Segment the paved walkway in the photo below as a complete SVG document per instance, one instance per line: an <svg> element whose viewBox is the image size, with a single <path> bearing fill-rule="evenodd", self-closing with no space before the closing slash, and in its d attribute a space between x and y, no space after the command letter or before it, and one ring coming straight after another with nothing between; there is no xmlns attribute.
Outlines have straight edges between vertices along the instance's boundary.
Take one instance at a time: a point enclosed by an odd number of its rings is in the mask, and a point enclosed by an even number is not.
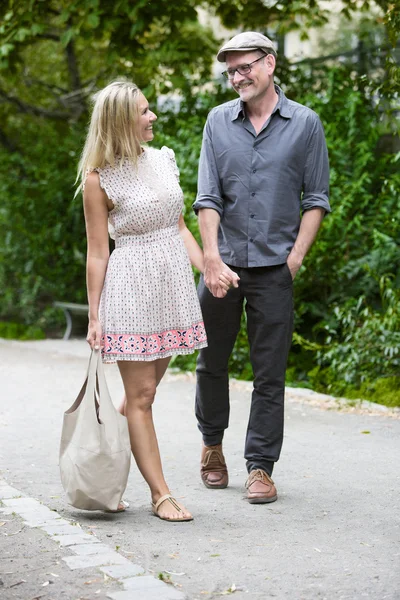
<svg viewBox="0 0 400 600"><path fill-rule="evenodd" d="M262 506L250 505L243 499L246 474L242 454L250 397L250 383L232 383L231 425L226 435L225 449L230 475L229 489L208 491L198 477L200 439L193 414L194 377L168 374L160 386L155 408L155 418L167 480L176 496L182 499L195 516L193 523L165 523L151 515L148 489L134 464L125 497L131 504L128 512L116 515L79 511L66 504L58 473L58 448L63 411L70 406L83 380L89 352L84 341L50 341L38 342L0 342L0 597L6 600L96 600L186 600L214 599L232 595L235 599L356 600L365 598L394 600L400 597L400 553L399 488L400 414L366 404L363 409L338 409L333 399L301 390L288 390L284 449L273 475L280 495L277 503ZM116 366L105 367L112 396L117 400L123 391Z"/></svg>

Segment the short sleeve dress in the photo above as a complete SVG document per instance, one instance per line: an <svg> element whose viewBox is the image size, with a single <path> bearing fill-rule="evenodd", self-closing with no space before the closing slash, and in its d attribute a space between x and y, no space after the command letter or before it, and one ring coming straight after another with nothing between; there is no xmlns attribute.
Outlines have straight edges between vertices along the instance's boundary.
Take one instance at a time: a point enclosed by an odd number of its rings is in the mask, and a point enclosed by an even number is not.
<svg viewBox="0 0 400 600"><path fill-rule="evenodd" d="M95 169L99 174L101 186L115 206L109 214L110 228L115 239L115 248L109 259L100 303L99 316L102 327L104 346L102 352L103 361L107 363L124 360L150 361L178 354L189 354L207 345L205 330L188 254L178 228L178 222L183 206L183 194L179 184L179 174L173 151L165 146L160 150L147 147L138 159L137 169L127 160L115 167L107 166L101 169Z"/></svg>

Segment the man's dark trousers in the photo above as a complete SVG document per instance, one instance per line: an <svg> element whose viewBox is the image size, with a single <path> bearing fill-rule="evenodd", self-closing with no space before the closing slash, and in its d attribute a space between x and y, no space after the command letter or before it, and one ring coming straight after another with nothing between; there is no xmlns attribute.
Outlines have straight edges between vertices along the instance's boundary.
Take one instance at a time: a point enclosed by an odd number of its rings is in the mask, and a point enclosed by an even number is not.
<svg viewBox="0 0 400 600"><path fill-rule="evenodd" d="M287 358L291 343L293 324L293 290L291 273L286 263L268 267L245 268L229 267L240 276L239 288L231 288L223 299L215 298L206 287L202 277L197 287L208 339L208 347L201 350L197 360L196 415L205 445L209 446L222 443L224 432L229 423L229 387L228 362L239 330L244 301L247 318L247 328L250 350L250 358L254 375L254 386L245 445L246 470L262 469L271 475L274 464L279 458L283 440L284 404L284 389Z"/></svg>

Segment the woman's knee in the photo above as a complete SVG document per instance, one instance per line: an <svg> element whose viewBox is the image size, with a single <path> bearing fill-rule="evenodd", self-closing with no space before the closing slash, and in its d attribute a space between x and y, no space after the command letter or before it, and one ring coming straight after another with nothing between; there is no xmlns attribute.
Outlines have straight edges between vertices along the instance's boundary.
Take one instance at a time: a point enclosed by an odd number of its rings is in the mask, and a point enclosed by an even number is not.
<svg viewBox="0 0 400 600"><path fill-rule="evenodd" d="M126 395L127 401L127 407L134 407L143 410L149 410L151 407L154 401L156 391L156 387L155 382L148 382L136 387L134 390L130 391L128 390Z"/></svg>

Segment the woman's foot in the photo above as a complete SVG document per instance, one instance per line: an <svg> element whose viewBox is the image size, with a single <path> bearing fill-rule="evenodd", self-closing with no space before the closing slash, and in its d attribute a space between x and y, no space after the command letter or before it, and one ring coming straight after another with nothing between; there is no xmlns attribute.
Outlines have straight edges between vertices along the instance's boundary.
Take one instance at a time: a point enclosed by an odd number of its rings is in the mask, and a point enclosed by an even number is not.
<svg viewBox="0 0 400 600"><path fill-rule="evenodd" d="M152 502L152 509L154 514L163 520L175 522L184 521L189 521L193 520L193 516L191 514L184 506L179 503L169 494L165 494L159 498L156 502Z"/></svg>
<svg viewBox="0 0 400 600"><path fill-rule="evenodd" d="M129 509L129 503L123 500L122 499L118 505L118 508L115 510L107 510L104 512L113 513L124 512L128 507Z"/></svg>

